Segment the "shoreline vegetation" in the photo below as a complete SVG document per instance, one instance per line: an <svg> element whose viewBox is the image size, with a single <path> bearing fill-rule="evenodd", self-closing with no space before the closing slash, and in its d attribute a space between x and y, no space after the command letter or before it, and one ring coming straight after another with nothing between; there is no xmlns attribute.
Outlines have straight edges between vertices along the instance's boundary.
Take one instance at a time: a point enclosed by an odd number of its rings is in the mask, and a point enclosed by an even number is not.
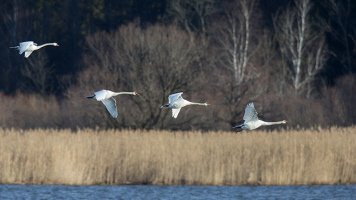
<svg viewBox="0 0 356 200"><path fill-rule="evenodd" d="M132 184L167 185L309 185L332 184L356 184L356 126L343 128L333 127L328 129L263 131L263 130L239 133L218 131L212 132L192 131L188 132L128 130L115 130L81 129L76 131L53 129L36 129L32 130L12 129L0 129L0 184L52 184L75 185L109 185Z"/></svg>

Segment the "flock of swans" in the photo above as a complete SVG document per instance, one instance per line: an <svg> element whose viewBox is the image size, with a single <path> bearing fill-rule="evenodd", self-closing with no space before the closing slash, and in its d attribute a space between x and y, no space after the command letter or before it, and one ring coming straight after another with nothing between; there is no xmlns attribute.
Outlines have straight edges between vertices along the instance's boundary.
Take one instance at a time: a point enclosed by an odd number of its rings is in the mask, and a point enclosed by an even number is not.
<svg viewBox="0 0 356 200"><path fill-rule="evenodd" d="M284 124L288 122L286 120L274 122L266 122L258 119L258 114L255 108L253 103L249 103L246 107L244 117L243 116L244 123L240 125L231 128L236 128L237 132L241 132L243 130L252 130L263 126L279 124ZM89 99L94 99L103 103L108 111L115 119L118 115L117 111L116 100L112 97L123 94L136 95L140 95L136 92L114 92L107 90L101 90L93 93L95 95L85 97ZM196 105L207 106L211 105L207 103L199 103L193 102L186 100L182 97L183 92L178 92L180 93L170 94L168 98L169 103L161 106L161 108L172 108L172 117L177 118L180 111L183 107L190 105Z"/></svg>
<svg viewBox="0 0 356 200"><path fill-rule="evenodd" d="M266 122L258 119L258 114L255 108L253 103L249 103L245 108L245 112L243 117L244 123L240 125L234 127L239 133L243 130L252 130L263 126L279 124L284 124L288 122L286 120L274 122ZM95 94L85 97L89 99L94 99L102 102L105 106L107 110L113 118L117 118L118 114L117 110L116 101L113 97L119 95L125 94L132 95L140 95L136 92L115 92L108 90L102 90L98 91L93 93ZM161 108L172 108L172 117L177 118L180 111L183 107L190 105L196 105L207 106L211 105L207 103L201 103L191 102L182 98L183 91L178 93L168 95L168 104L161 106ZM46 46L52 45L53 46L60 46L56 43L48 43L37 46L37 44L32 41L20 42L19 46L9 47L19 50L19 54L25 53L24 55L27 59L31 54L32 52Z"/></svg>

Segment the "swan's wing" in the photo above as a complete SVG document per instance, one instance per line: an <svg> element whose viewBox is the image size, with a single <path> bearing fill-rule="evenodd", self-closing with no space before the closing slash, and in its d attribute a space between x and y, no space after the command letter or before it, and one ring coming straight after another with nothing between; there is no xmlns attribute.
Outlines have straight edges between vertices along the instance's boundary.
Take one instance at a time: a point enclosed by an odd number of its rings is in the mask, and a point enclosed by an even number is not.
<svg viewBox="0 0 356 200"><path fill-rule="evenodd" d="M179 109L172 109L172 117L177 118L177 117L179 113L181 108L177 108Z"/></svg>
<svg viewBox="0 0 356 200"><path fill-rule="evenodd" d="M33 51L26 51L25 54L26 59L27 58L31 55Z"/></svg>
<svg viewBox="0 0 356 200"><path fill-rule="evenodd" d="M99 90L101 91L94 92L94 94L96 98L98 101L105 100L107 95L107 90Z"/></svg>
<svg viewBox="0 0 356 200"><path fill-rule="evenodd" d="M170 104L174 102L179 98L183 98L180 96L184 93L182 92L178 93L172 94L168 96L169 104Z"/></svg>
<svg viewBox="0 0 356 200"><path fill-rule="evenodd" d="M256 111L253 103L249 103L246 107L245 109L245 113L243 119L245 122L246 124L246 122L258 120L258 115L257 111Z"/></svg>
<svg viewBox="0 0 356 200"><path fill-rule="evenodd" d="M112 98L102 100L103 104L107 107L106 108L110 114L111 114L113 118L116 118L118 116L116 104L116 100L115 99L111 97Z"/></svg>
<svg viewBox="0 0 356 200"><path fill-rule="evenodd" d="M28 49L31 44L32 46L33 42L34 41L29 41L25 42L21 42L19 48L19 54L21 54L27 50L25 49ZM27 58L29 56L28 54Z"/></svg>

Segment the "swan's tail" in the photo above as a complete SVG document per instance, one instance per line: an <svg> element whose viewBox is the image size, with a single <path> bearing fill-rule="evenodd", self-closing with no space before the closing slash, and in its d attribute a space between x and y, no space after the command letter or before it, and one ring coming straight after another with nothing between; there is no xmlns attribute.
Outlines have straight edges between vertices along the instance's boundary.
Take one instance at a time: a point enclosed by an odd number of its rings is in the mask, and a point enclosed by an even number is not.
<svg viewBox="0 0 356 200"><path fill-rule="evenodd" d="M94 95L90 96L85 97L88 99L92 99L96 96Z"/></svg>
<svg viewBox="0 0 356 200"><path fill-rule="evenodd" d="M169 108L169 105L171 104L165 104L167 105L163 105L159 108Z"/></svg>
<svg viewBox="0 0 356 200"><path fill-rule="evenodd" d="M244 124L240 124L242 125L239 125L231 128L236 128L236 132L241 132L243 129Z"/></svg>

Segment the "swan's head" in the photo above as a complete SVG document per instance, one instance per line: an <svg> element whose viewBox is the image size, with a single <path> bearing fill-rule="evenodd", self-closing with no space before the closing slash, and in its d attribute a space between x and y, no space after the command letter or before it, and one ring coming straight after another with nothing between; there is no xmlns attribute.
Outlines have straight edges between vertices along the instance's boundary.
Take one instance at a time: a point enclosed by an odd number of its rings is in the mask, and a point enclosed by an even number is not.
<svg viewBox="0 0 356 200"><path fill-rule="evenodd" d="M56 43L53 43L53 46L60 46Z"/></svg>
<svg viewBox="0 0 356 200"><path fill-rule="evenodd" d="M140 94L136 92L132 92L133 95L138 95Z"/></svg>
<svg viewBox="0 0 356 200"><path fill-rule="evenodd" d="M205 106L210 106L212 104L204 103Z"/></svg>
<svg viewBox="0 0 356 200"><path fill-rule="evenodd" d="M281 122L285 124L286 123L288 123L288 121L284 120Z"/></svg>

